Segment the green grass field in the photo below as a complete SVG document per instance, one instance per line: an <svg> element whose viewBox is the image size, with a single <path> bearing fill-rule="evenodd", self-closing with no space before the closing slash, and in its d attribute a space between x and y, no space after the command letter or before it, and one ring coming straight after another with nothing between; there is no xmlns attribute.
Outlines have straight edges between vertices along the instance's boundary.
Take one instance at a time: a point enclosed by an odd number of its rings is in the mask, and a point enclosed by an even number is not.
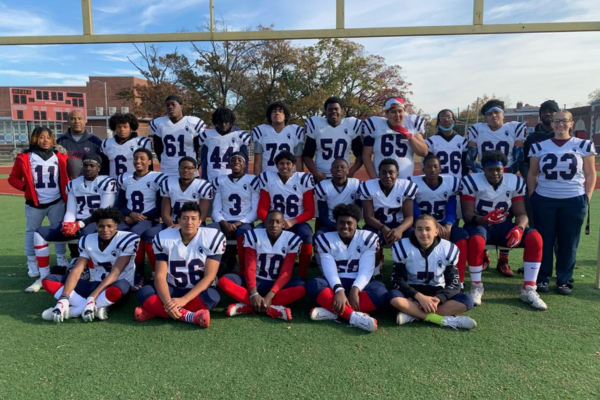
<svg viewBox="0 0 600 400"><path fill-rule="evenodd" d="M478 330L461 332L421 323L399 327L394 324L394 313L385 309L373 314L379 320L379 331L372 334L334 322L311 322L307 315L314 302L308 297L292 307L294 320L288 323L255 316L225 317L224 312L231 299L223 297L218 308L212 312L211 328L207 329L157 318L140 324L133 319L135 296L112 308L108 321L85 324L80 318L58 325L40 320L41 311L55 304L55 300L45 292L27 295L22 290L31 283L25 264L23 200L18 197L0 196L3 220L0 238L0 399L60 398L93 399L149 398L153 399L322 398L349 399L373 398L428 399L497 398L501 399L564 398L592 399L600 397L600 291L594 288L600 215L600 197L593 199L592 235L583 237L579 248L574 295L563 297L553 293L542 295L549 307L548 312L538 312L518 300L520 277L504 278L492 268L484 273L486 288L483 305L468 314L478 322ZM509 258L514 271L521 265L522 250L513 250ZM386 279L390 277L391 255L387 250Z"/></svg>

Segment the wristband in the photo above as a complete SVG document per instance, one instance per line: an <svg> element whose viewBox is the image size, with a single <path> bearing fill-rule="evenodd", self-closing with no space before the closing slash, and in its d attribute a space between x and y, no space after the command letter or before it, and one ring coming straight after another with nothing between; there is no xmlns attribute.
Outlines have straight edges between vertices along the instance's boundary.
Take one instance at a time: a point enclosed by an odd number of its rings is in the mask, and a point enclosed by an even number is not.
<svg viewBox="0 0 600 400"><path fill-rule="evenodd" d="M477 217L478 217L477 215L473 215L471 219L471 223L474 225L477 225Z"/></svg>
<svg viewBox="0 0 600 400"><path fill-rule="evenodd" d="M252 293L254 294L249 295L249 298L251 298L260 294L257 292Z"/></svg>
<svg viewBox="0 0 600 400"><path fill-rule="evenodd" d="M341 288L343 290L344 289L342 285L338 283L339 284L334 285L333 290L336 294Z"/></svg>
<svg viewBox="0 0 600 400"><path fill-rule="evenodd" d="M60 296L59 300L70 300L70 296L68 295L63 294L63 295Z"/></svg>

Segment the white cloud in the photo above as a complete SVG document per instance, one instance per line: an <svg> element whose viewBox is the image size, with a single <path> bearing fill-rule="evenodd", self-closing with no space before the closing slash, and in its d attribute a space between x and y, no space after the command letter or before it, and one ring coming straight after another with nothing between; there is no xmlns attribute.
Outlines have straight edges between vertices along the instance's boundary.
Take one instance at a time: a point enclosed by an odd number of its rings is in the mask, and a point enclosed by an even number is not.
<svg viewBox="0 0 600 400"><path fill-rule="evenodd" d="M22 8L12 8L3 3L0 3L0 36L26 36L49 35L69 35L81 32L72 28L61 26L49 19L37 14L28 11Z"/></svg>

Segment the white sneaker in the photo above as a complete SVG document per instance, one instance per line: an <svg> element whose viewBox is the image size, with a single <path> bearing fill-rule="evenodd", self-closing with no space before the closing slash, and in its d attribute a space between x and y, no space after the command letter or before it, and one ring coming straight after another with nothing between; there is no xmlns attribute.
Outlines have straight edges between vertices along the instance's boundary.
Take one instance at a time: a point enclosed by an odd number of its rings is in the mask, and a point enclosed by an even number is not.
<svg viewBox="0 0 600 400"><path fill-rule="evenodd" d="M407 324L416 320L418 320L417 318L409 315L402 312L397 313L396 322L398 325L402 325Z"/></svg>
<svg viewBox="0 0 600 400"><path fill-rule="evenodd" d="M32 293L37 292L42 289L42 278L39 278L28 287L25 290L26 293Z"/></svg>
<svg viewBox="0 0 600 400"><path fill-rule="evenodd" d="M95 316L98 320L104 320L108 319L108 307L101 307L96 309L94 312Z"/></svg>
<svg viewBox="0 0 600 400"><path fill-rule="evenodd" d="M455 329L464 329L468 330L475 329L477 325L476 321L471 318L467 316L456 316L458 317L450 316L445 316L443 321L442 326L449 327Z"/></svg>
<svg viewBox="0 0 600 400"><path fill-rule="evenodd" d="M65 255L61 256L58 256L57 254L57 265L60 266L68 267L70 266L70 262L69 261Z"/></svg>
<svg viewBox="0 0 600 400"><path fill-rule="evenodd" d="M475 307L476 306L480 306L481 304L482 297L484 293L484 290L483 283L475 284L476 283L471 283L471 287L470 294L473 299Z"/></svg>
<svg viewBox="0 0 600 400"><path fill-rule="evenodd" d="M289 308L279 305L275 305L277 306L270 306L268 311L267 314L273 318L281 319L285 321L292 321L292 316L291 311Z"/></svg>
<svg viewBox="0 0 600 400"><path fill-rule="evenodd" d="M28 269L28 275L33 278L36 278L40 276L38 265L36 260L29 261L29 259L27 263Z"/></svg>
<svg viewBox="0 0 600 400"><path fill-rule="evenodd" d="M355 311L351 314L350 321L350 325L357 327L369 332L373 332L377 331L377 320L364 313Z"/></svg>
<svg viewBox="0 0 600 400"><path fill-rule="evenodd" d="M538 288L535 286L531 286L527 285L524 289L522 287L521 292L520 299L524 302L530 304L534 308L538 310L544 311L548 309L546 304L540 297L536 290Z"/></svg>
<svg viewBox="0 0 600 400"><path fill-rule="evenodd" d="M55 307L50 307L42 312L41 316L43 320L49 321L53 321L53 311Z"/></svg>
<svg viewBox="0 0 600 400"><path fill-rule="evenodd" d="M310 315L311 320L316 321L337 320L339 316L335 314L322 307L316 307L311 310Z"/></svg>

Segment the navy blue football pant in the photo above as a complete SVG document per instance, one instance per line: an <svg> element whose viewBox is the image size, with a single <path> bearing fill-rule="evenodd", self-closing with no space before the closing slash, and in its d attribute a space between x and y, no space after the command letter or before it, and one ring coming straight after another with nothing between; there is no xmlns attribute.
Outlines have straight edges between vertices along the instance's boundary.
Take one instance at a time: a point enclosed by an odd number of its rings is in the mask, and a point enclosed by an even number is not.
<svg viewBox="0 0 600 400"><path fill-rule="evenodd" d="M451 298L446 301L451 300L456 301L466 306L467 311L472 309L474 305L473 298L468 294L462 293L458 293ZM436 286L424 285L410 285L419 292L427 296L433 296L440 291L444 289ZM399 297L406 298L402 292L398 290L394 289L390 290L387 296L387 301L390 302L395 298Z"/></svg>
<svg viewBox="0 0 600 400"><path fill-rule="evenodd" d="M115 302L129 293L131 286L127 280L123 279L119 279L104 290L107 297L111 302ZM42 282L43 288L49 293L54 296L57 291L67 282L68 275L60 275L50 274ZM102 283L99 281L93 281L95 282L79 279L74 290L79 296L86 298Z"/></svg>
<svg viewBox="0 0 600 400"><path fill-rule="evenodd" d="M553 271L554 245L556 240L557 245L556 252L556 273L558 286L569 284L572 280L576 259L577 248L580 240L581 228L584 222L589 202L587 195L564 199L555 199L542 196L534 192L531 199L536 228L542 237L543 242L542 259L540 270L538 277L538 282L549 283Z"/></svg>

